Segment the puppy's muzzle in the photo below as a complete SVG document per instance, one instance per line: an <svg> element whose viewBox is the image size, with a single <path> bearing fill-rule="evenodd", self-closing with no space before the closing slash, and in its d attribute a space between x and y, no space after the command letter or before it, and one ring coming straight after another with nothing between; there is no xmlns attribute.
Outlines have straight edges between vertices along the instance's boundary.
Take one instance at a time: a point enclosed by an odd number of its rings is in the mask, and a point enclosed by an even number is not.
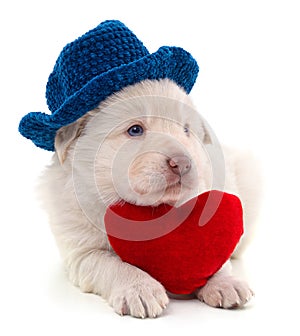
<svg viewBox="0 0 300 336"><path fill-rule="evenodd" d="M169 166L173 173L174 173L177 175L182 176L188 173L191 169L191 161L188 157L184 155L179 155L181 156L175 156L167 160Z"/></svg>

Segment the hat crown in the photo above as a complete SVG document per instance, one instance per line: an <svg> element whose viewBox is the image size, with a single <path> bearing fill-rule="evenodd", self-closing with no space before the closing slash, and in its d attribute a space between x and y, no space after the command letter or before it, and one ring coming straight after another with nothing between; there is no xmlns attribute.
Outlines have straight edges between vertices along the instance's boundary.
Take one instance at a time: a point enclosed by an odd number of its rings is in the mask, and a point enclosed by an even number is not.
<svg viewBox="0 0 300 336"><path fill-rule="evenodd" d="M67 98L78 92L81 88L95 77L116 67L122 66L138 60L145 56L150 54L141 41L122 22L115 20L109 20L103 22L95 28L64 47L57 60L53 70L49 77L46 90L47 105L52 112L56 111Z"/></svg>
<svg viewBox="0 0 300 336"><path fill-rule="evenodd" d="M96 108L106 98L126 87L140 82L144 80L161 80L167 78L174 82L188 94L191 90L196 80L199 69L196 61L190 53L179 47L162 46L154 53L150 54L141 41L120 21L110 20L102 23L66 46L60 54L52 72L49 77L46 90L47 101L51 114L40 112L30 112L21 119L19 126L20 133L25 137L32 140L36 146L51 151L55 151L55 137L58 129L74 122L88 112Z"/></svg>

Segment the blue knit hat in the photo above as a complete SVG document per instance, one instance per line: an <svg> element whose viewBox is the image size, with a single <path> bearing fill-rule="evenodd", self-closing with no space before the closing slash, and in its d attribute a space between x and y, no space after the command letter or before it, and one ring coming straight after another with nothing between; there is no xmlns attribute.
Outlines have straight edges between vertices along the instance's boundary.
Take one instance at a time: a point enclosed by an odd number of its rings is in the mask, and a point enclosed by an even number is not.
<svg viewBox="0 0 300 336"><path fill-rule="evenodd" d="M49 77L46 89L47 104L52 114L47 114L39 112L31 112L23 117L19 126L20 133L25 137L32 140L36 146L47 150L54 151L54 142L56 133L58 129L75 121L89 111L97 107L105 98L127 86L148 79L156 80L166 78L172 80L189 93L193 86L198 74L199 69L195 60L188 52L181 48L162 46L157 52L150 54L141 41L120 21L112 20L103 22L95 28L64 47L57 60L53 70Z"/></svg>

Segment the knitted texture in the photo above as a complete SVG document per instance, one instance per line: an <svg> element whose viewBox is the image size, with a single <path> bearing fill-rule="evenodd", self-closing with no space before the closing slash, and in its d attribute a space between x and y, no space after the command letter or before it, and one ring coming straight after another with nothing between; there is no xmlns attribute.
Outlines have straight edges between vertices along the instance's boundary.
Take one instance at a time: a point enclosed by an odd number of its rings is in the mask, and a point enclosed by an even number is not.
<svg viewBox="0 0 300 336"><path fill-rule="evenodd" d="M58 129L75 121L89 111L95 108L107 97L125 87L147 79L157 80L167 78L174 81L189 94L196 80L199 69L196 61L188 52L181 48L164 46L159 48L157 52L150 54L141 41L122 23L116 19L103 22L95 28L64 47L57 60L52 73L50 74L46 88L47 103L51 114L39 112L31 112L23 117L19 125L19 131L25 137L32 140L35 145L46 150L54 151L54 139Z"/></svg>

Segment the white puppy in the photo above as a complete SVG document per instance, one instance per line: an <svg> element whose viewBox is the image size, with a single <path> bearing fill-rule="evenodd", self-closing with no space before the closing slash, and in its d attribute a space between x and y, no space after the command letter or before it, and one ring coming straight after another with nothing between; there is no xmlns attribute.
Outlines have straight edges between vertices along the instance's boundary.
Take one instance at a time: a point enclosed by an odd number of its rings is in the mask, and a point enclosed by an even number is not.
<svg viewBox="0 0 300 336"><path fill-rule="evenodd" d="M171 204L176 206L196 195L207 190L224 188L222 189L240 195L244 208L245 232L242 242L238 245L237 252L242 250L252 231L256 202L255 178L253 168L245 159L244 154L220 148L212 132L194 108L188 95L170 80L147 81L130 86L111 96L75 123L64 127L58 131L55 142L56 151L52 163L42 176L40 189L44 206L49 214L51 227L67 269L70 280L83 291L98 294L106 299L118 314L128 314L138 317L154 317L160 315L168 303L168 297L163 286L149 275L136 267L121 261L111 248L103 227L103 215L110 204L124 200L128 202L143 205ZM228 308L242 306L252 297L253 293L246 283L236 279L224 267L211 278L206 285L195 293L196 297L212 306Z"/></svg>

